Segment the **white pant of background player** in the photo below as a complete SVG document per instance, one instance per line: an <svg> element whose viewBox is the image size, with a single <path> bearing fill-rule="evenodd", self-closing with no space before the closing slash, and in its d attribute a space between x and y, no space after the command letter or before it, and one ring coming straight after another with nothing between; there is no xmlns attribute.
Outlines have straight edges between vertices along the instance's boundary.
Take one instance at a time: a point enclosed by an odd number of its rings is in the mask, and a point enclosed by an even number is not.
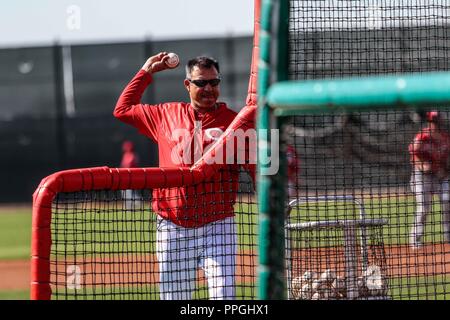
<svg viewBox="0 0 450 320"><path fill-rule="evenodd" d="M445 242L450 242L450 229L449 184L447 179L443 180L438 179L435 175L426 173L417 170L413 172L411 180L411 188L415 195L417 208L415 218L410 237L410 244L417 247L421 246L423 241L424 231L427 215L431 212L432 208L433 195L438 194L440 201L440 208L442 216L442 222Z"/></svg>
<svg viewBox="0 0 450 320"><path fill-rule="evenodd" d="M142 197L137 190L134 190L128 189L126 190L122 190L122 198L124 202L124 208L127 210L136 209L140 208L141 204L140 200Z"/></svg>
<svg viewBox="0 0 450 320"><path fill-rule="evenodd" d="M208 286L209 299L226 300L235 299L235 287L236 249L237 243L236 228L233 216L198 228L184 228L164 219L157 217L157 256L159 264L160 278L160 299L165 300L185 300L192 299L192 294L196 287L196 276L199 266L204 271Z"/></svg>

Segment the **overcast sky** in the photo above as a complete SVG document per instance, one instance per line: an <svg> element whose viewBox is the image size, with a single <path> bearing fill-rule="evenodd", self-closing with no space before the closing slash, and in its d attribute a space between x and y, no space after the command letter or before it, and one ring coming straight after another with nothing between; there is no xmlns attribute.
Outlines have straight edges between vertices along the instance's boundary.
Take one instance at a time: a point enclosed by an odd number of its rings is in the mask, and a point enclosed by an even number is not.
<svg viewBox="0 0 450 320"><path fill-rule="evenodd" d="M253 0L121 0L14 0L0 2L0 47L10 47L40 45L46 45L56 40L65 43L79 43L141 40L147 37L158 39L172 39L223 36L230 34L237 36L242 35L251 35L253 31Z"/></svg>

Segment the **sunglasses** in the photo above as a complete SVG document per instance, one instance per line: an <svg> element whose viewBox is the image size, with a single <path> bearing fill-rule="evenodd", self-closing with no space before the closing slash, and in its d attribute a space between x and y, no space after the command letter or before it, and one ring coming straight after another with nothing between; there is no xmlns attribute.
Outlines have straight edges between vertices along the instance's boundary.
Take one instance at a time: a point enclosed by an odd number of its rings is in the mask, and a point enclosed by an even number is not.
<svg viewBox="0 0 450 320"><path fill-rule="evenodd" d="M218 86L221 80L220 78L215 78L217 79L203 80L196 80L186 79L191 83L192 83L196 86L201 88L207 86L205 85L209 84L213 87Z"/></svg>

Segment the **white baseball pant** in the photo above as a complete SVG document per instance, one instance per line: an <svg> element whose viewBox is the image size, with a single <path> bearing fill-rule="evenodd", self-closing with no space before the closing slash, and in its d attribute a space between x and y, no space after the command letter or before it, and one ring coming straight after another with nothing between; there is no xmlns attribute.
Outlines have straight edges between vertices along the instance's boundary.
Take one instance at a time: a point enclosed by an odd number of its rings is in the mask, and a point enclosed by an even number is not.
<svg viewBox="0 0 450 320"><path fill-rule="evenodd" d="M445 242L450 242L450 229L449 184L447 179L443 180L438 179L435 175L415 170L412 175L411 182L411 188L415 195L417 208L413 226L410 235L410 244L414 246L419 246L422 244L424 233L424 229L427 216L431 211L432 207L433 195L438 194L440 201L440 208L442 215L442 222Z"/></svg>
<svg viewBox="0 0 450 320"><path fill-rule="evenodd" d="M288 195L289 199L298 197L297 196L297 187L295 182L289 181L288 182Z"/></svg>
<svg viewBox="0 0 450 320"><path fill-rule="evenodd" d="M157 223L157 243L156 247L160 276L160 299L165 300L190 300L195 289L197 270L200 266L204 271L208 286L209 298L216 300L235 299L235 276L237 241L235 221L233 216L196 228L184 228L158 216Z"/></svg>
<svg viewBox="0 0 450 320"><path fill-rule="evenodd" d="M141 205L139 192L135 190L128 189L126 190L122 190L122 198L124 202L124 206L126 210L130 210L135 208L139 208Z"/></svg>

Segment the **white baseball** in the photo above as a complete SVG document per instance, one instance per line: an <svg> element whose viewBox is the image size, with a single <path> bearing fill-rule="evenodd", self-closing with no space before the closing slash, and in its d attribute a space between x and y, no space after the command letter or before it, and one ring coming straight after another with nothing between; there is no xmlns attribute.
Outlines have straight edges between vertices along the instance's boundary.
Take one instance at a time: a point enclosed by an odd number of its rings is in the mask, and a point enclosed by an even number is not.
<svg viewBox="0 0 450 320"><path fill-rule="evenodd" d="M366 285L368 289L382 289L385 283L383 275L380 267L376 265L373 265L369 266L364 274L364 276L366 281Z"/></svg>
<svg viewBox="0 0 450 320"><path fill-rule="evenodd" d="M319 279L314 279L316 280L313 280L312 285L312 289L315 293L316 292L321 288L323 284L321 280Z"/></svg>
<svg viewBox="0 0 450 320"><path fill-rule="evenodd" d="M360 297L367 297L368 293L369 295L368 289L366 285L366 282L364 277L361 276L357 278L358 293Z"/></svg>
<svg viewBox="0 0 450 320"><path fill-rule="evenodd" d="M344 278L338 276L333 282L332 285L332 289L333 287L336 291L338 293L345 297L346 293L346 283Z"/></svg>
<svg viewBox="0 0 450 320"><path fill-rule="evenodd" d="M329 284L333 283L333 282L336 278L336 274L333 270L327 269L321 274L320 279L326 283Z"/></svg>
<svg viewBox="0 0 450 320"><path fill-rule="evenodd" d="M335 299L337 298L335 293L333 289L329 287L325 287L319 292L320 296L321 301L322 300L326 300Z"/></svg>
<svg viewBox="0 0 450 320"><path fill-rule="evenodd" d="M292 295L294 299L301 299L301 290L304 284L304 280L300 277L297 277L292 280L291 285Z"/></svg>
<svg viewBox="0 0 450 320"><path fill-rule="evenodd" d="M320 300L320 298L321 298L319 293L317 292L313 294L311 298L311 300Z"/></svg>
<svg viewBox="0 0 450 320"><path fill-rule="evenodd" d="M177 67L180 61L178 55L174 53L168 53L169 59L165 61L166 65L171 68L173 68Z"/></svg>
<svg viewBox="0 0 450 320"><path fill-rule="evenodd" d="M305 300L309 300L311 299L314 292L313 293L312 284L310 283L306 283L301 289L301 299Z"/></svg>
<svg viewBox="0 0 450 320"><path fill-rule="evenodd" d="M311 282L315 280L316 278L317 280L317 274L313 271L307 270L303 275L303 279L308 282Z"/></svg>

